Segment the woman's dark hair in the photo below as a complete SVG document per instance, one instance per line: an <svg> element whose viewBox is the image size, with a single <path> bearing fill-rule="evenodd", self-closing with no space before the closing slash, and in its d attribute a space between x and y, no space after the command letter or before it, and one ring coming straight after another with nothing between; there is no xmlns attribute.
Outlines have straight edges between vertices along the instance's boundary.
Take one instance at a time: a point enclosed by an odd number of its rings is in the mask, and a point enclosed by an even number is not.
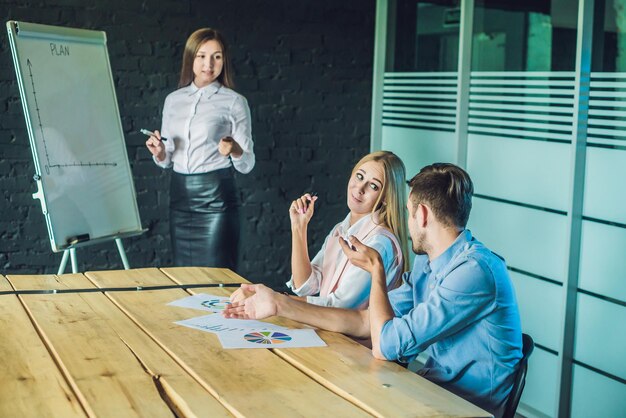
<svg viewBox="0 0 626 418"><path fill-rule="evenodd" d="M178 86L179 88L187 86L194 80L193 65L196 55L201 45L210 40L216 40L220 45L222 49L223 67L221 72L217 79L224 86L230 88L234 88L234 84L232 66L231 60L227 44L222 34L217 30L209 28L203 28L197 30L190 35L186 42L183 57L180 78Z"/></svg>

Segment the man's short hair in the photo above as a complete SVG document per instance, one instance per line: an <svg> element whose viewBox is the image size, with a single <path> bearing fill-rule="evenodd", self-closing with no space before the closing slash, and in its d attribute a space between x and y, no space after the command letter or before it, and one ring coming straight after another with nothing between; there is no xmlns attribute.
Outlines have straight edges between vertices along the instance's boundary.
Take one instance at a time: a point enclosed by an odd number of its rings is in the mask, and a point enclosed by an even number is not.
<svg viewBox="0 0 626 418"><path fill-rule="evenodd" d="M451 163L437 163L424 167L410 180L409 185L411 189L409 197L415 210L419 204L425 204L429 206L438 220L444 225L465 228L469 217L472 205L473 185L469 175L461 168Z"/></svg>

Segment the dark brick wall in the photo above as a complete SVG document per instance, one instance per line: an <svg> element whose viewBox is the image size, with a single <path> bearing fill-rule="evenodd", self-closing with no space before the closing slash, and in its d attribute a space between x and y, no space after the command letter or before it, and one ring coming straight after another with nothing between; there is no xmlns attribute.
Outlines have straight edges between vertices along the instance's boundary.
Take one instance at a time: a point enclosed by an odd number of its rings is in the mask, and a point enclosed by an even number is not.
<svg viewBox="0 0 626 418"><path fill-rule="evenodd" d="M144 145L145 137L135 132L142 127L159 127L163 99L176 87L184 40L194 29L207 26L221 29L231 45L234 59L237 90L247 98L251 107L257 164L249 175L239 175L243 217L239 273L250 280L264 282L279 288L289 275L290 235L287 209L291 200L306 191L315 191L320 195L319 208L310 227L311 257L319 249L328 230L346 214L345 193L348 176L353 165L369 149L369 135L375 0L185 0L142 1L138 0L0 0L0 15L3 23L10 20L101 30L107 32L109 52L142 222L150 230L142 236L124 240L131 267L169 266L172 262L168 230L169 173L154 166ZM7 37L5 30L0 37L0 268L0 274L21 273L56 273L62 255L51 252L44 220L38 201L32 199L34 169ZM79 270L118 269L122 265L113 242L77 250Z"/></svg>

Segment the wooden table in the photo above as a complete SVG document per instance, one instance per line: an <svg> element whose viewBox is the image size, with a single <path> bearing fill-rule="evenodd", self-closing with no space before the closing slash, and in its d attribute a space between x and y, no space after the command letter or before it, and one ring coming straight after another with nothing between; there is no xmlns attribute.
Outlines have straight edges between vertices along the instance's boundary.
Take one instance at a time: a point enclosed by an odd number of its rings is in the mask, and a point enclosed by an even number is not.
<svg viewBox="0 0 626 418"><path fill-rule="evenodd" d="M394 363L374 359L370 351L341 334L317 331L329 347L288 349L254 349L224 350L215 335L177 325L172 322L206 314L202 311L166 306L170 302L194 293L229 294L236 288L198 287L183 289L182 285L190 285L247 282L243 278L226 269L190 268L153 268L122 271L105 271L66 275L10 275L0 280L0 416L63 417L87 416L108 417L156 417L189 416L222 417L371 416L396 417L489 417L486 412ZM274 317L272 322L296 328L301 325ZM113 290L139 286L141 290ZM54 289L57 293L42 293Z"/></svg>

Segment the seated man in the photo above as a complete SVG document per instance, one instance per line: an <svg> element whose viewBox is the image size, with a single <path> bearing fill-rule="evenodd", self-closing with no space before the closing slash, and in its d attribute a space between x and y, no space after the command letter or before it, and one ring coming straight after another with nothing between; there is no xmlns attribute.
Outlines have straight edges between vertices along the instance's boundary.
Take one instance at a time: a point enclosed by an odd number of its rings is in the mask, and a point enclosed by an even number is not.
<svg viewBox="0 0 626 418"><path fill-rule="evenodd" d="M404 274L402 286L387 293L384 272L378 253L351 237L352 248L341 240L342 248L352 263L370 272L372 276L369 311L357 311L308 305L272 291L263 285L242 285L242 292L252 296L233 304L224 314L230 317L259 318L277 315L322 328L359 337L371 336L373 356L380 359L410 361L422 351L429 353L429 359L419 374L481 407L497 416L501 415L513 383L517 363L521 357L521 327L514 291L503 260L477 241L465 227L471 210L472 182L464 170L451 164L433 164L422 169L410 182L409 211L409 230L416 256L412 272Z"/></svg>

